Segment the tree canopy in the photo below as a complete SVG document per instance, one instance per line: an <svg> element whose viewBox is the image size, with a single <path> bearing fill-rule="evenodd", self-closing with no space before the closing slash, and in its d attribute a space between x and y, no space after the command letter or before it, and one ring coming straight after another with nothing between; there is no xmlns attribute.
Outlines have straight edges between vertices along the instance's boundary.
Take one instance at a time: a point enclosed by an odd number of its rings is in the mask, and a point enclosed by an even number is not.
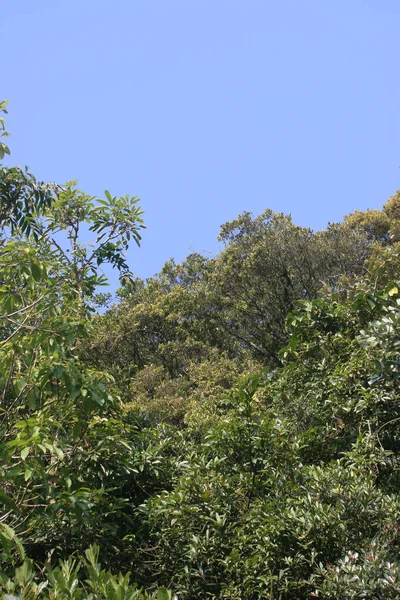
<svg viewBox="0 0 400 600"><path fill-rule="evenodd" d="M148 281L135 278L125 256L131 240L138 244L144 224L137 197L93 197L77 189L75 181L64 185L39 182L28 170L0 165L0 590L4 599L212 599L217 600L398 598L400 594L399 550L399 406L400 292L399 191L380 210L358 211L318 232L295 225L290 217L267 209L258 218L246 212L221 227L222 251L211 259L192 253L180 265L171 259ZM122 275L118 301L107 310L97 311L105 296L98 293L106 281L100 266L109 263ZM0 160L10 149L0 142ZM90 245L82 242L82 234L94 236ZM7 134L4 118L0 130Z"/></svg>

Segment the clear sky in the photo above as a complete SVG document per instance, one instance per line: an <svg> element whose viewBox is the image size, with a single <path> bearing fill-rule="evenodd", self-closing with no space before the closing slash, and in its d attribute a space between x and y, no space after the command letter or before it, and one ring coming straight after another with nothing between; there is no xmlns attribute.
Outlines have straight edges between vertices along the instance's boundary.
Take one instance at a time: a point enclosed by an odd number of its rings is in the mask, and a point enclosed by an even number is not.
<svg viewBox="0 0 400 600"><path fill-rule="evenodd" d="M140 195L148 229L144 233L142 248L130 251L131 270L141 277L151 276L170 256L180 260L193 251L216 253L219 226L245 210L258 214L267 207L293 215L295 223L319 229L357 208L380 207L400 186L399 56L400 0L112 0L11 0L0 3L1 68L0 73L0 99L9 98L10 164L27 164L39 179L61 182L77 178L83 190L100 196L105 188L116 194Z"/></svg>

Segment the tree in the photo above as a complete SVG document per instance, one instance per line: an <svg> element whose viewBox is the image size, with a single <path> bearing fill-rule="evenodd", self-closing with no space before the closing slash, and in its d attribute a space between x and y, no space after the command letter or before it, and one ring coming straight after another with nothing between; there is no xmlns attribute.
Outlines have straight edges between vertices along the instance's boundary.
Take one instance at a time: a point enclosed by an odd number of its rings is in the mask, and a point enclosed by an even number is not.
<svg viewBox="0 0 400 600"><path fill-rule="evenodd" d="M255 600L268 597L303 600L313 597L331 598L380 597L397 598L400 591L397 560L399 539L398 468L399 464L398 353L399 286L389 281L382 287L376 287L375 279L368 273L349 284L347 298L335 290L326 290L316 299L303 301L301 307L288 315L289 342L281 351L282 367L242 379L226 398L227 413L197 445L186 468L172 489L149 499L142 508L151 537L145 548L148 561L159 582L170 584L185 598L250 598Z"/></svg>
<svg viewBox="0 0 400 600"><path fill-rule="evenodd" d="M107 369L118 380L120 393L130 406L138 406L161 419L177 423L193 421L192 416L200 416L195 404L206 414L208 409L215 418L217 392L234 385L234 379L229 374L251 373L258 365L279 365L278 351L287 339L286 316L303 298L314 299L323 284L338 286L340 273L352 276L363 271L364 260L369 250L368 241L364 234L339 225L331 225L327 230L315 233L308 229L295 226L290 217L267 211L255 219L248 212L222 226L220 239L225 242L225 249L215 258L207 259L197 254L190 255L180 265L171 260L166 263L160 273L144 282L137 280L123 290L121 303L95 320L96 334L84 350L85 359L98 368ZM208 386L198 380L199 372L208 373Z"/></svg>
<svg viewBox="0 0 400 600"><path fill-rule="evenodd" d="M182 424L188 412L196 409L196 403L206 413L205 405L217 400L219 395L231 387L240 374L251 371L255 367L247 350L240 348L238 343L221 327L220 319L215 313L215 298L207 291L208 279L214 267L213 263L198 255L191 255L180 266L169 260L159 275L145 282L137 280L123 290L123 300L104 315L96 317L94 324L96 332L89 342L83 345L83 355L89 363L114 375L121 395L126 405L139 407L161 420Z"/></svg>
<svg viewBox="0 0 400 600"><path fill-rule="evenodd" d="M356 211L344 217L344 225L350 229L362 231L365 233L370 241L378 242L384 245L390 244L394 241L398 239L400 227L400 192L398 191L385 203L382 210L371 209L364 211Z"/></svg>
<svg viewBox="0 0 400 600"><path fill-rule="evenodd" d="M262 359L264 363L275 365L279 363L277 353L288 337L285 327L286 316L300 299L315 299L324 282L335 286L340 275L353 275L362 272L367 252L367 243L365 237L357 231L351 232L339 225L330 225L326 230L315 233L311 230L294 225L290 217L267 210L255 219L248 213L244 213L235 220L222 226L219 239L225 243L225 248L216 259L213 283L215 291L222 299L221 318L227 331L242 344L249 348L255 356Z"/></svg>
<svg viewBox="0 0 400 600"><path fill-rule="evenodd" d="M3 546L3 565L12 559L15 535L25 531L24 543L34 557L42 559L58 538L57 523L61 516L68 533L64 539L66 552L74 550L74 545L95 522L95 506L104 508L102 488L86 488L87 478L74 468L76 455L91 446L89 431L96 431L102 422L99 416L106 417L117 400L110 392L113 380L108 374L84 365L79 355L79 340L89 336L91 329L90 307L97 286L107 282L98 267L107 262L116 267L124 279L130 275L124 254L132 237L138 244L143 224L137 198L124 197L118 199L107 192L104 200L95 199L77 190L73 183L62 186L40 183L26 170L2 166L0 170L1 217L0 226L0 399L0 455L2 466L0 477L0 502L5 510L0 521L0 542ZM96 235L93 246L85 246L80 238L83 226Z"/></svg>

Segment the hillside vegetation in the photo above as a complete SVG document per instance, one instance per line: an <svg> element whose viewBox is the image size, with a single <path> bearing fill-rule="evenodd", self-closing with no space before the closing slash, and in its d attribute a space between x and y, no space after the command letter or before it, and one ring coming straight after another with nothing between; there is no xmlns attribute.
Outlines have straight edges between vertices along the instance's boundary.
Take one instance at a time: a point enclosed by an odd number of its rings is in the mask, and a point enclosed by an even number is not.
<svg viewBox="0 0 400 600"><path fill-rule="evenodd" d="M0 590L3 598L146 600L257 599L399 599L400 435L399 377L400 369L400 193L395 194L380 210L356 212L318 232L295 225L290 217L267 209L257 218L246 212L221 227L222 250L214 259L191 253L180 265L169 259L159 274L145 281L132 277L125 253L132 240L138 244L144 224L136 196L94 198L78 190L74 182L63 185L41 183L25 169L0 165ZM106 283L100 267L107 263L118 269L121 279L118 302L107 308L109 298L98 289ZM10 150L0 142L0 160Z"/></svg>

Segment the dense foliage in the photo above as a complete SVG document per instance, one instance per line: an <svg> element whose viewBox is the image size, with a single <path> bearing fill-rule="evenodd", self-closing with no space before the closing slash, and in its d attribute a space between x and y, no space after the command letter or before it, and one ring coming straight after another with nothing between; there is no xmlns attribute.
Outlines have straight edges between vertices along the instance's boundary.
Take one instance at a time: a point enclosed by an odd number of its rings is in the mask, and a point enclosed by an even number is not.
<svg viewBox="0 0 400 600"><path fill-rule="evenodd" d="M210 260L193 253L181 265L169 260L159 274L146 281L133 278L124 254L131 239L139 243L143 223L137 197L115 198L107 191L103 200L79 192L74 182L62 185L40 183L27 170L0 167L0 508L0 590L4 598L183 599L383 599L400 597L399 393L400 317L400 193L392 197L381 211L356 212L319 233L294 225L290 217L268 210L254 219L248 212L221 227L222 252ZM99 268L107 262L120 271L122 286L115 306L95 312L109 298L98 290L106 281ZM1 158L10 150L1 142Z"/></svg>

